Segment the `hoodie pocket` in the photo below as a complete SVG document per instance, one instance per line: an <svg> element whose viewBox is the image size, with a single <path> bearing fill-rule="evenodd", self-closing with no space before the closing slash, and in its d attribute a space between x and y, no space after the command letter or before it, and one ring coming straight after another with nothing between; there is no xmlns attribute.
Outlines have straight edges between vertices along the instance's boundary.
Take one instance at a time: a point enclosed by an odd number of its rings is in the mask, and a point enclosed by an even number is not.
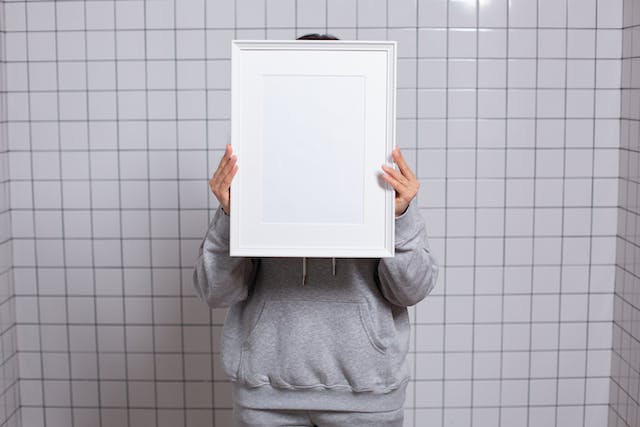
<svg viewBox="0 0 640 427"><path fill-rule="evenodd" d="M243 344L240 363L240 377L250 386L269 384L275 387L290 388L349 388L355 391L370 391L386 389L392 381L392 367L386 344L376 333L367 305L362 302L349 302L306 300L264 300L255 322Z"/></svg>

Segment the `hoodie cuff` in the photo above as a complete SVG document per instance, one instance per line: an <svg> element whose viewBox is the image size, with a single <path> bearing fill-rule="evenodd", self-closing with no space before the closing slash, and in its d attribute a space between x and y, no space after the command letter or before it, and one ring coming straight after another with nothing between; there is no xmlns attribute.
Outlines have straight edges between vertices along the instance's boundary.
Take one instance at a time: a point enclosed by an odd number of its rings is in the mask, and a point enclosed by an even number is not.
<svg viewBox="0 0 640 427"><path fill-rule="evenodd" d="M214 233L227 242L230 240L230 217L223 210L219 205L216 211L212 220L211 229Z"/></svg>
<svg viewBox="0 0 640 427"><path fill-rule="evenodd" d="M416 228L420 219L418 218L419 214L415 205L415 202L411 202L403 214L395 218L395 235L396 247L401 245L412 237L415 233Z"/></svg>

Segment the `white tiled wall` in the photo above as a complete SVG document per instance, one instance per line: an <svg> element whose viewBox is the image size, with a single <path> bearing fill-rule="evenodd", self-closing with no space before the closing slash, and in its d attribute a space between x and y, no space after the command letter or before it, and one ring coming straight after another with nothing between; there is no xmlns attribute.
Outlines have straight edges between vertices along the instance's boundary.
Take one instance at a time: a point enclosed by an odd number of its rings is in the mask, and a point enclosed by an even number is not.
<svg viewBox="0 0 640 427"><path fill-rule="evenodd" d="M16 325L15 306L12 277L11 225L10 220L8 159L6 96L4 50L5 29L4 25L3 10L0 5L0 426L19 426L19 413L18 360L16 344Z"/></svg>
<svg viewBox="0 0 640 427"><path fill-rule="evenodd" d="M6 55L12 239L23 426L228 426L231 406L228 384L220 367L218 339L225 311L210 311L192 292L190 277L195 254L215 204L206 182L229 138L230 39L292 39L307 32L329 32L343 39L391 39L399 41L398 141L423 184L417 202L427 222L431 244L443 266L436 291L411 311L414 334L411 350L414 377L406 403L406 426L606 426L611 354L618 191L622 25L622 0L276 0L92 1L5 1Z"/></svg>
<svg viewBox="0 0 640 427"><path fill-rule="evenodd" d="M640 316L640 304L638 289L640 285L638 266L640 240L637 230L640 213L638 198L640 187L640 176L638 172L640 148L640 91L640 72L638 59L640 55L640 0L624 0L624 9L621 95L622 94L618 228L616 244L616 263L612 362L611 371L609 427L634 426L640 424L640 391L637 386L640 382L640 332L637 327Z"/></svg>

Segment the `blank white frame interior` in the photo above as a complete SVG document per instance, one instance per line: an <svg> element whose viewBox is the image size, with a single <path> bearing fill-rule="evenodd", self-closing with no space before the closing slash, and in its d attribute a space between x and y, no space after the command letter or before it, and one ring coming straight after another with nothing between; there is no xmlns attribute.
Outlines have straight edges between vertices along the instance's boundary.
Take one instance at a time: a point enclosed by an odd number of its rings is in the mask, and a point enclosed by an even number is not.
<svg viewBox="0 0 640 427"><path fill-rule="evenodd" d="M384 163L392 165L391 154L395 139L396 41L264 41L234 41L232 45L232 104L231 143L238 160L238 171L231 185L230 256L333 257L394 257L394 189L382 179L380 166Z"/></svg>

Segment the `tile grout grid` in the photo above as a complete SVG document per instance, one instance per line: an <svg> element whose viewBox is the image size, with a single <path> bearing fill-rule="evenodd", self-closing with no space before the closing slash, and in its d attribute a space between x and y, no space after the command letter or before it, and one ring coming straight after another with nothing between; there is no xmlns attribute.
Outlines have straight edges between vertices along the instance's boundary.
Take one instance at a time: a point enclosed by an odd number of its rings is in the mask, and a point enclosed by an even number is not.
<svg viewBox="0 0 640 427"><path fill-rule="evenodd" d="M616 239L616 203L609 194L617 186L618 167L607 163L618 151L620 115L611 109L625 85L612 73L622 62L614 47L623 27L621 17L608 16L623 0L601 5L599 0L561 2L564 22L557 21L558 2L547 0L446 1L442 0L370 1L248 0L173 2L132 0L3 2L7 18L5 57L9 174L16 315L23 424L28 425L102 426L171 423L178 425L228 425L231 414L230 389L220 368L219 337L225 310L210 310L190 292L190 266L216 204L206 184L229 138L229 41L233 38L292 38L307 32L327 31L341 38L398 40L398 142L421 182L418 204L426 220L431 244L443 265L436 291L410 310L413 329L410 356L413 377L406 405L407 425L538 425L550 415L549 424L606 422L609 401L594 390L609 374L593 367L610 355L614 262L608 250ZM46 70L54 70L55 82L47 78ZM541 395L553 388L554 399Z"/></svg>

